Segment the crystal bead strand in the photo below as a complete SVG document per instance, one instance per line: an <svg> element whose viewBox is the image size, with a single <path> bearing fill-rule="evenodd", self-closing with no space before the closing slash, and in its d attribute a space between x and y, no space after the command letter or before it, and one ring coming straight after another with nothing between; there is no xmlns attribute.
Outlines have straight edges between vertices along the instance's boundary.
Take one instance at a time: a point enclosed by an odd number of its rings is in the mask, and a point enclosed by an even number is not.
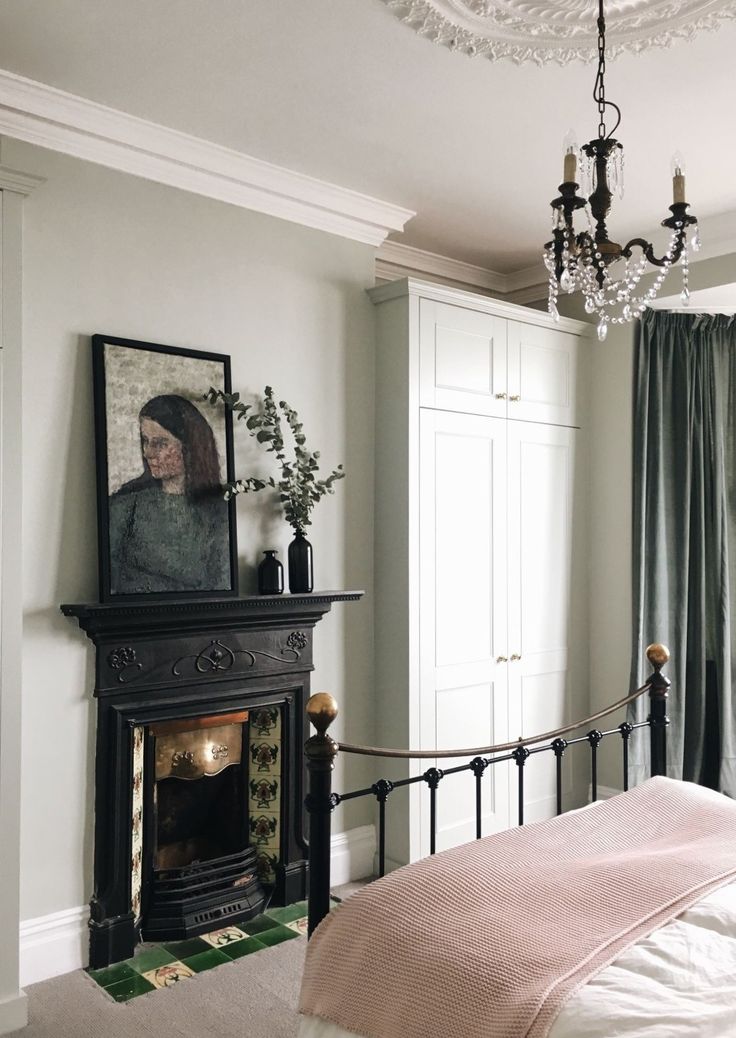
<svg viewBox="0 0 736 1038"><path fill-rule="evenodd" d="M689 280L689 262L688 247L686 242L683 250L682 257L682 280L683 286L680 298L683 306L688 306L690 301Z"/></svg>
<svg viewBox="0 0 736 1038"><path fill-rule="evenodd" d="M619 196L622 200L624 196L624 182L625 160L625 153L622 147L620 154L620 161L619 184Z"/></svg>

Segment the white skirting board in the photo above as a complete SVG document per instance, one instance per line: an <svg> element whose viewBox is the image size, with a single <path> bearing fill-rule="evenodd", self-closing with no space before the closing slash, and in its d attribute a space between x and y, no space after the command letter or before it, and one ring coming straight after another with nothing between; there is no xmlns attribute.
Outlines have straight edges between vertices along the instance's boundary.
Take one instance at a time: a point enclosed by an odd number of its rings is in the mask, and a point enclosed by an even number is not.
<svg viewBox="0 0 736 1038"><path fill-rule="evenodd" d="M20 981L22 987L68 972L87 966L89 935L88 931L89 907L83 906L20 922Z"/></svg>
<svg viewBox="0 0 736 1038"><path fill-rule="evenodd" d="M16 995L0 1000L0 1035L6 1035L25 1027L28 1021L27 996L21 991Z"/></svg>
<svg viewBox="0 0 736 1038"><path fill-rule="evenodd" d="M597 791L599 800L606 800L623 792L623 789L598 784ZM588 800L592 795L592 787L588 786Z"/></svg>
<svg viewBox="0 0 736 1038"><path fill-rule="evenodd" d="M373 874L374 857L376 849L376 834L374 825L365 825L332 836L331 845L331 887L335 887Z"/></svg>
<svg viewBox="0 0 736 1038"><path fill-rule="evenodd" d="M85 967L88 963L88 927L89 911L87 905L24 921L20 926L20 984L24 987L55 976ZM331 859L331 883L334 887L372 874L376 842L374 826L368 825L333 835ZM4 1003L0 1003L0 1035L24 1025L25 1020L4 1030Z"/></svg>

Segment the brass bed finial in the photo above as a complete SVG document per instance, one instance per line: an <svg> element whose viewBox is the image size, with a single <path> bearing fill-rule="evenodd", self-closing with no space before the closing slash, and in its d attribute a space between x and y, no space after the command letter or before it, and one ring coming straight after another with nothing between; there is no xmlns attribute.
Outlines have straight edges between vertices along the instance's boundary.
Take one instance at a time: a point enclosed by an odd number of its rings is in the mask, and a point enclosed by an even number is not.
<svg viewBox="0 0 736 1038"><path fill-rule="evenodd" d="M331 814L340 801L340 796L332 792L331 777L339 747L326 731L338 715L337 702L330 693L322 692L311 696L307 703L306 712L317 733L309 738L304 746L308 773L308 794L304 802L310 817L309 860L310 877L308 920L308 930L310 937L317 924L328 914L330 907L330 894Z"/></svg>
<svg viewBox="0 0 736 1038"><path fill-rule="evenodd" d="M658 673L666 665L670 658L670 650L663 644L659 643L655 643L648 646L646 650L646 657Z"/></svg>
<svg viewBox="0 0 736 1038"><path fill-rule="evenodd" d="M334 697L329 692L320 692L311 696L306 707L307 714L311 723L320 735L324 735L337 716L338 712L338 706Z"/></svg>

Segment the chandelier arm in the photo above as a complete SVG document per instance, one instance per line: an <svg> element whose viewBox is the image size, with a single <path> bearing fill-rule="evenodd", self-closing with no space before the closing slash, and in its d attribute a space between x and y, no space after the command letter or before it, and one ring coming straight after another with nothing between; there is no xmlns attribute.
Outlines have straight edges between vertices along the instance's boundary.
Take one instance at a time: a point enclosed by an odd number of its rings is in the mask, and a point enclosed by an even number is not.
<svg viewBox="0 0 736 1038"><path fill-rule="evenodd" d="M654 253L654 248L652 244L641 238L633 238L621 249L621 256L626 259L631 258L633 247L640 247L644 255L650 264L660 267L677 263L684 249L686 235L684 229L679 229L671 253L659 258Z"/></svg>

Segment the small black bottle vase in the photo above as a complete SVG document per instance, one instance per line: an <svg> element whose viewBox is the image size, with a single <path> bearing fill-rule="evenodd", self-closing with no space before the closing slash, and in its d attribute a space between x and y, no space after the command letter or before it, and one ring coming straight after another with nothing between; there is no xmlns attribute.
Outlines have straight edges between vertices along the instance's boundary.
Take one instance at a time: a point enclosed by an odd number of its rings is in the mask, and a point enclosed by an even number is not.
<svg viewBox="0 0 736 1038"><path fill-rule="evenodd" d="M312 546L301 531L297 531L294 539L289 545L288 554L289 589L291 593L307 593L313 591L313 565Z"/></svg>
<svg viewBox="0 0 736 1038"><path fill-rule="evenodd" d="M282 594L284 590L284 573L282 564L276 557L277 552L273 549L264 550L264 558L258 566L258 590L260 595L269 595Z"/></svg>

